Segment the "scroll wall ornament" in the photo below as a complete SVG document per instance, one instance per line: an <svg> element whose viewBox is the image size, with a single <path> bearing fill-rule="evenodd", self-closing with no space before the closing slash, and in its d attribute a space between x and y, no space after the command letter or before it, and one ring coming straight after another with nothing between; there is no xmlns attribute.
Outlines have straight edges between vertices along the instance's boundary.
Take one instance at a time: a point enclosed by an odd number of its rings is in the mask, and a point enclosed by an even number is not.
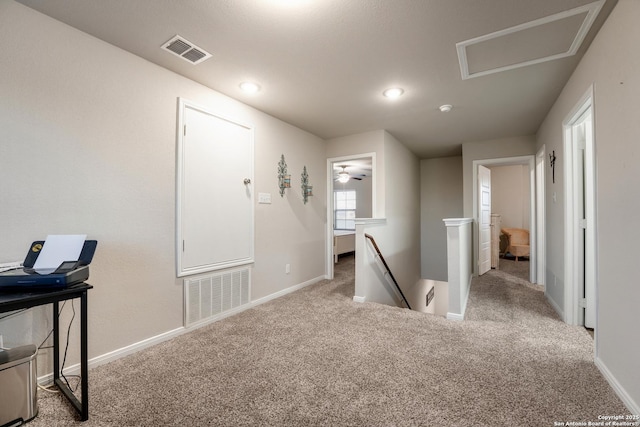
<svg viewBox="0 0 640 427"><path fill-rule="evenodd" d="M313 186L309 186L309 177L308 175L306 166L304 166L303 171L301 175L301 186L303 201L305 205L308 201L308 197L313 196L313 190L312 192Z"/></svg>
<svg viewBox="0 0 640 427"><path fill-rule="evenodd" d="M291 177L287 173L287 166L284 155L283 153L280 160L278 164L278 182L280 194L281 197L284 197L284 193L286 188L290 188L291 184Z"/></svg>
<svg viewBox="0 0 640 427"><path fill-rule="evenodd" d="M555 183L555 163L556 161L555 150L553 150L552 154L549 154L550 160L550 164L552 171L552 182Z"/></svg>

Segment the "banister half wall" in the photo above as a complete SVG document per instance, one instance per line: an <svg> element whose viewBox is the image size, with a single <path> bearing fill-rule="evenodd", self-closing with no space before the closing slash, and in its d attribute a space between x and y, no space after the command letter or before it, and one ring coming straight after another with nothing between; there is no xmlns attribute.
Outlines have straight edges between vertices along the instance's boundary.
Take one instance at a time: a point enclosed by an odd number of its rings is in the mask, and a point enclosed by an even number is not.
<svg viewBox="0 0 640 427"><path fill-rule="evenodd" d="M353 298L354 302L372 302L401 307L410 306L415 310L443 316L446 312L446 319L463 321L473 273L472 262L472 236L473 218L451 218L443 220L447 228L447 246L448 282L443 282L421 279L416 284L401 280L399 286L404 286L404 291L397 289L394 283L398 284L382 261L388 255L397 257L399 252L394 246L394 233L388 226L386 218L358 218L354 221L356 226L355 247L355 294ZM437 285L435 299L441 302L439 307L426 309L425 297L430 289ZM385 256L377 255L374 245L366 238L365 233L374 236Z"/></svg>
<svg viewBox="0 0 640 427"><path fill-rule="evenodd" d="M377 255L372 245L368 244L365 236L365 232L373 234L384 242L387 234L388 234L386 218L358 218L355 220L356 230L356 236L355 287L355 295L352 299L356 302L373 302L390 305L401 305L400 300L384 275L378 265Z"/></svg>
<svg viewBox="0 0 640 427"><path fill-rule="evenodd" d="M451 320L464 320L464 315L466 308L473 273L472 260L472 230L473 218L449 218L443 220L447 228L447 248L448 270L448 311L446 317Z"/></svg>
<svg viewBox="0 0 640 427"><path fill-rule="evenodd" d="M382 273L390 278L395 287L401 297L407 308L412 309L408 301L393 274L379 248L374 238L370 234L364 233L365 238L369 240L377 254L377 260L378 258L386 270Z"/></svg>

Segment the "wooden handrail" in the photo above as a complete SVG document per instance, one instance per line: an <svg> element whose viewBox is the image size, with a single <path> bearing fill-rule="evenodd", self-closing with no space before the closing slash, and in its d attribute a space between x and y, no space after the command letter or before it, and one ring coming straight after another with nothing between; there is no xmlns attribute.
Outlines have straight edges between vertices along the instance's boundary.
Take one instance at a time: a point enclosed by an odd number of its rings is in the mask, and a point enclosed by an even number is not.
<svg viewBox="0 0 640 427"><path fill-rule="evenodd" d="M403 293L391 271L373 237L365 232L364 236L371 241L376 252L380 258L389 275L393 281L403 300L407 307L407 308L411 309L410 305L408 301Z"/></svg>

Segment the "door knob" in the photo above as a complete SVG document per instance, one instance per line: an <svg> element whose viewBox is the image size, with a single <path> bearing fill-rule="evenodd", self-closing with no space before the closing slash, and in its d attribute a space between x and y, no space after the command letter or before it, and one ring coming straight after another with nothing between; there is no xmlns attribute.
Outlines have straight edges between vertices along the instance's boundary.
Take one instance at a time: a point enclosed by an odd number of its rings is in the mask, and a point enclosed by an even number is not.
<svg viewBox="0 0 640 427"><path fill-rule="evenodd" d="M251 183L251 180L249 178L245 178L244 180L244 184L247 185Z"/></svg>

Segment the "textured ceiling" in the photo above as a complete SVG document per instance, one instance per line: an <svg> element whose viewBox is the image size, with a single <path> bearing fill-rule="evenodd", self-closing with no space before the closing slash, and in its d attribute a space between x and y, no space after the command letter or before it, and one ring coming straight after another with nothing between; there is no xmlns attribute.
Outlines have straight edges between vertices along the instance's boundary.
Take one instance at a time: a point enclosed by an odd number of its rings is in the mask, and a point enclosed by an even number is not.
<svg viewBox="0 0 640 427"><path fill-rule="evenodd" d="M89 34L324 138L331 138L384 128L422 158L460 155L462 142L534 134L599 28L618 0L607 0L577 55L466 80L462 79L456 48L458 43L588 4L591 0L176 0L17 0L24 4ZM159 47L177 34L211 53L213 57L197 65L190 64ZM242 93L237 85L246 79L261 84L262 90L253 96ZM382 90L392 86L402 86L406 92L398 100L390 101L382 97ZM454 107L450 113L440 113L438 106L451 103ZM538 43L547 43L555 39L547 34ZM559 34L557 40L566 41L567 36ZM535 41L530 48L540 50Z"/></svg>

